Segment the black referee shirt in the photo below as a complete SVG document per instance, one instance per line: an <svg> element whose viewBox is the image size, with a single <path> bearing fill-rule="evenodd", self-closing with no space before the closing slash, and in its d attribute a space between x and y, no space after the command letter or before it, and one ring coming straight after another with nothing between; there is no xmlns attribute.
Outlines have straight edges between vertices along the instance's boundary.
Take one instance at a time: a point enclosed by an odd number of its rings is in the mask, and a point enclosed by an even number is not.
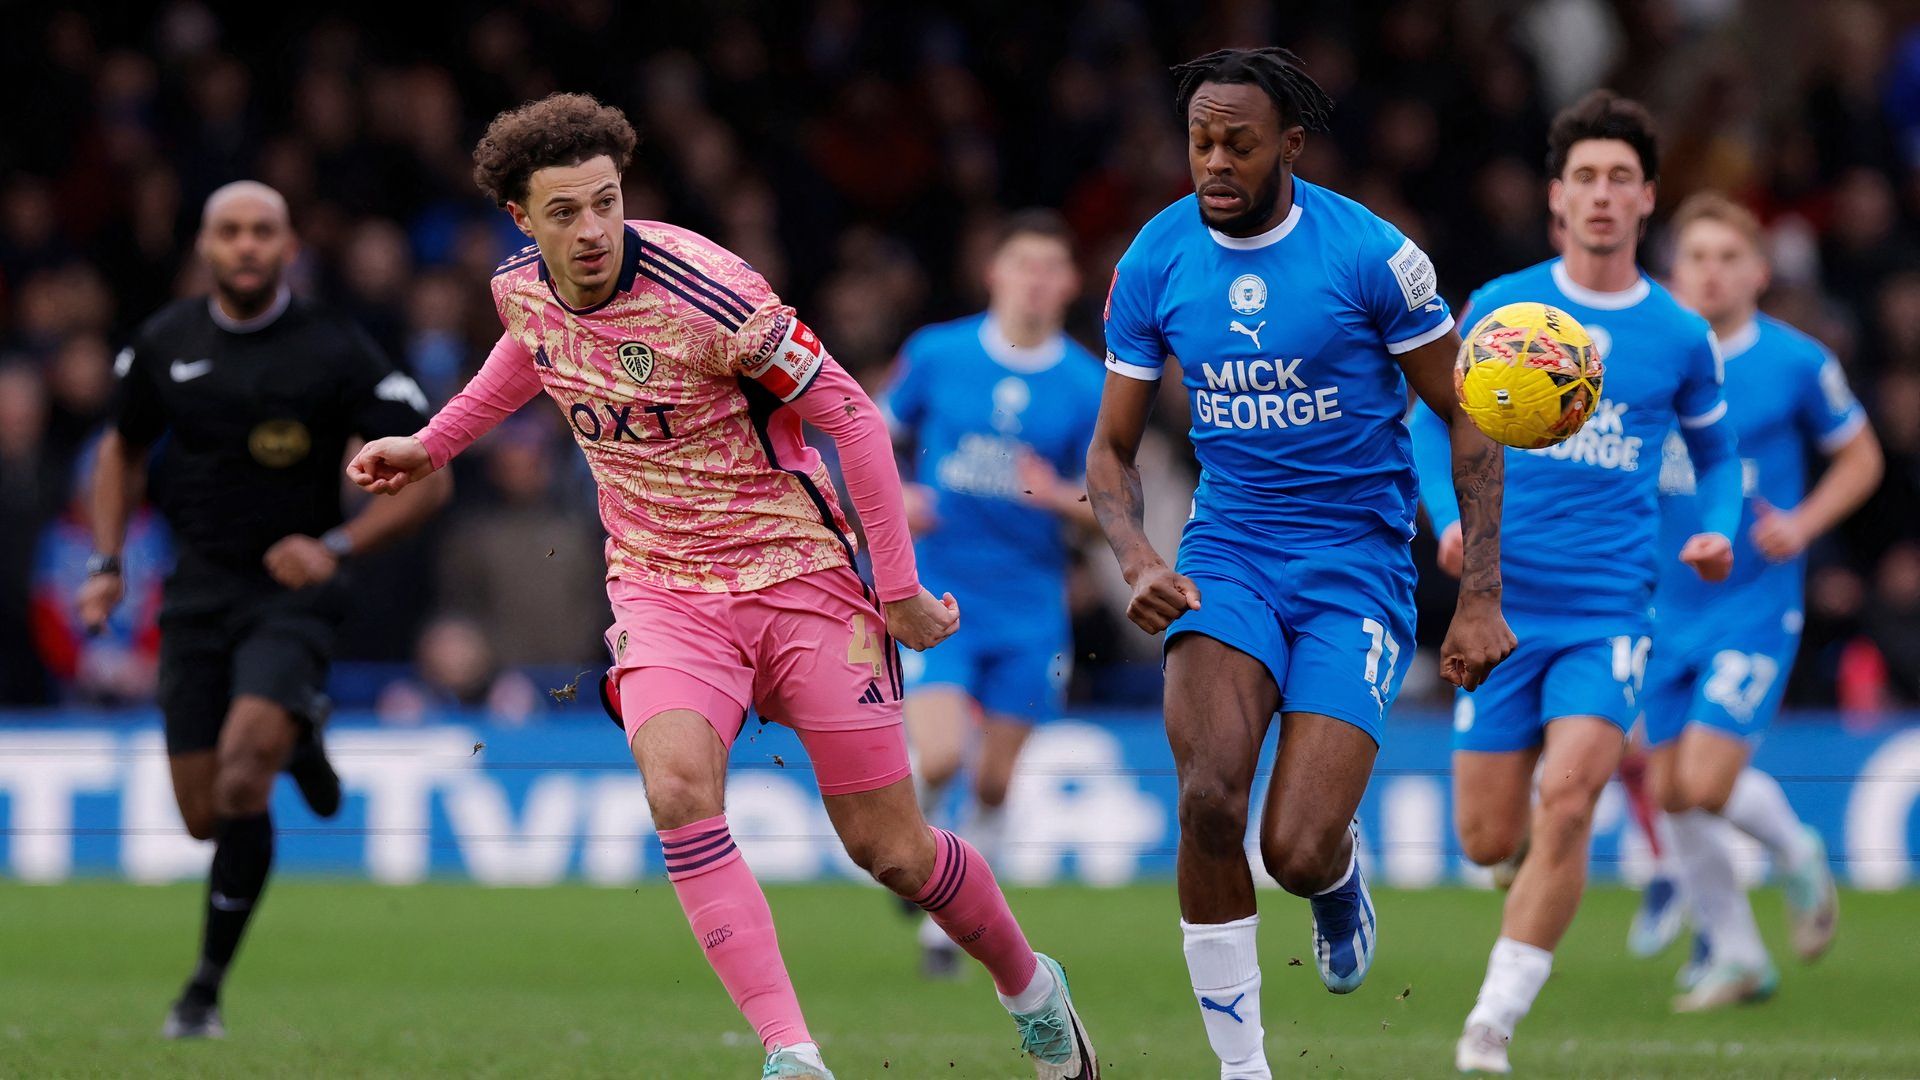
<svg viewBox="0 0 1920 1080"><path fill-rule="evenodd" d="M367 335L342 317L284 292L268 312L243 324L229 319L205 297L172 302L143 324L115 360L119 384L115 409L118 432L132 446L160 445L152 493L183 550L237 571L258 573L267 548L290 533L317 536L342 522L341 491L345 446L352 435L369 439L414 432L424 424L427 402L415 381L391 365Z"/></svg>

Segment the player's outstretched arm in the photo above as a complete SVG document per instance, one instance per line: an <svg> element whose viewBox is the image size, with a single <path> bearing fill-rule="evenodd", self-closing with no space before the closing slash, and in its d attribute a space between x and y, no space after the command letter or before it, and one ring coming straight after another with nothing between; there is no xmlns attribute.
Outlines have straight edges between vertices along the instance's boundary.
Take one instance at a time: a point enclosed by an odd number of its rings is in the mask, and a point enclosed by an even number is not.
<svg viewBox="0 0 1920 1080"><path fill-rule="evenodd" d="M1442 648L1442 677L1471 692L1489 673L1517 644L1501 613L1500 530L1504 477L1504 451L1473 424L1458 406L1453 385L1453 363L1460 346L1459 334L1450 332L1439 339L1398 356L1413 390L1449 431L1452 485L1459 514L1460 560L1460 590L1456 611Z"/></svg>
<svg viewBox="0 0 1920 1080"><path fill-rule="evenodd" d="M348 467L349 476L355 483L376 493L391 494L439 469L539 393L542 385L531 354L513 336L502 334L482 366L464 388L442 407L420 431L403 439L382 438L369 443Z"/></svg>
<svg viewBox="0 0 1920 1080"><path fill-rule="evenodd" d="M1119 563L1125 580L1134 588L1126 615L1149 634L1158 634L1185 611L1201 607L1201 595L1195 583L1174 571L1153 547L1144 530L1144 502L1136 457L1159 383L1108 372L1097 421L1087 458L1087 489L1092 510Z"/></svg>

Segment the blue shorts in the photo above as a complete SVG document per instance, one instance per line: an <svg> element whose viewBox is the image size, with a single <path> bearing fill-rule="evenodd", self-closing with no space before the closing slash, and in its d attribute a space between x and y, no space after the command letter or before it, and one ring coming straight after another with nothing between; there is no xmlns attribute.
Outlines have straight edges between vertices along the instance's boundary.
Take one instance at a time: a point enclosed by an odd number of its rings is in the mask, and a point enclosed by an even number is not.
<svg viewBox="0 0 1920 1080"><path fill-rule="evenodd" d="M1059 620L1049 619L1039 628L967 623L967 610L963 604L961 630L937 646L922 653L902 652L903 670L908 694L935 686L953 686L965 692L988 714L1011 719L1045 723L1061 716L1069 671L1070 638Z"/></svg>
<svg viewBox="0 0 1920 1080"><path fill-rule="evenodd" d="M1697 723L1741 738L1754 739L1764 734L1781 707L1789 673L1796 657L1803 618L1797 608L1783 611L1775 605L1753 604L1750 599L1742 603L1714 603L1712 613L1690 611L1677 615L1671 628L1662 620L1656 620L1655 644L1642 697L1645 732L1649 746L1661 746L1677 738L1688 723Z"/></svg>
<svg viewBox="0 0 1920 1080"><path fill-rule="evenodd" d="M1279 687L1282 711L1322 714L1352 724L1381 744L1386 713L1398 692L1414 649L1414 589L1416 574L1408 542L1387 534L1372 535L1335 546L1289 549L1216 522L1197 519L1188 524L1178 555L1177 570L1197 583L1203 606L1183 614L1165 632L1168 647L1179 635L1198 632L1262 661Z"/></svg>
<svg viewBox="0 0 1920 1080"><path fill-rule="evenodd" d="M1597 716L1627 731L1640 713L1636 702L1651 646L1650 617L1627 615L1603 616L1535 613L1508 608L1504 614L1519 644L1475 692L1456 691L1453 749L1483 752L1523 751L1541 745L1547 721L1574 716Z"/></svg>

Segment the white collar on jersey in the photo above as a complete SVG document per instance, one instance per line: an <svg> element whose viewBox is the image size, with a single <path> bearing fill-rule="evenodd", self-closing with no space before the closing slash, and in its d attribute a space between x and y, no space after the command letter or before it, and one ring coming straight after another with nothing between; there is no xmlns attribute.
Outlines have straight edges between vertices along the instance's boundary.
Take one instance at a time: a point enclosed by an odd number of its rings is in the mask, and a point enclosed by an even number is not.
<svg viewBox="0 0 1920 1080"><path fill-rule="evenodd" d="M995 319L989 314L982 321L978 334L981 345L990 357L1002 366L1020 374L1032 374L1052 368L1063 359L1066 352L1064 335L1056 334L1044 343L1036 346L1019 346L1008 339Z"/></svg>
<svg viewBox="0 0 1920 1080"><path fill-rule="evenodd" d="M1595 310L1623 310L1635 306L1650 295L1651 287L1649 281L1641 275L1633 285L1624 290L1611 292L1589 289L1574 282L1562 261L1555 261L1551 267L1551 274L1555 284L1570 300Z"/></svg>
<svg viewBox="0 0 1920 1080"><path fill-rule="evenodd" d="M1265 232L1249 237L1233 237L1208 227L1208 232L1215 242L1224 247L1235 250L1258 250L1273 245L1286 237L1298 224L1302 215L1302 206L1297 195L1286 217L1280 222Z"/></svg>
<svg viewBox="0 0 1920 1080"><path fill-rule="evenodd" d="M259 315L246 319L235 319L225 313L216 298L210 295L207 302L211 318L219 328L232 333L251 333L267 327L281 316L288 308L291 298L290 288L283 283L267 309Z"/></svg>
<svg viewBox="0 0 1920 1080"><path fill-rule="evenodd" d="M1746 324L1719 340L1719 344L1723 360L1730 360L1748 351L1758 342L1760 330L1757 318L1750 318Z"/></svg>

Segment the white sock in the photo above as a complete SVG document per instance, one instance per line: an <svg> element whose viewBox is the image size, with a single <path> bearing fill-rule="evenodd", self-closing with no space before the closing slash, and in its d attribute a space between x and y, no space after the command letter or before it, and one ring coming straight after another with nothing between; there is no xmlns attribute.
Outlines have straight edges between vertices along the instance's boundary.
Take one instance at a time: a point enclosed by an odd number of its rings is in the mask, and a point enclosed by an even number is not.
<svg viewBox="0 0 1920 1080"><path fill-rule="evenodd" d="M1502 1036L1511 1038L1519 1021L1526 1015L1551 971L1553 953L1535 946L1501 936L1491 950L1487 972L1475 1005L1467 1019L1466 1025L1485 1024Z"/></svg>
<svg viewBox="0 0 1920 1080"><path fill-rule="evenodd" d="M1683 891L1693 912L1696 931L1707 935L1714 960L1752 967L1764 965L1766 954L1745 889L1740 885L1728 844L1734 835L1730 824L1717 815L1697 810L1671 816L1677 856L1684 875Z"/></svg>
<svg viewBox="0 0 1920 1080"><path fill-rule="evenodd" d="M1272 1076L1264 1055L1264 1032L1259 1015L1261 979L1256 948L1258 915L1220 924L1193 924L1182 921L1183 945L1192 984L1210 1044L1222 1064L1222 1078L1260 1080Z"/></svg>
<svg viewBox="0 0 1920 1080"><path fill-rule="evenodd" d="M990 866L999 862L1005 834L1005 806L989 807L974 801L961 829L957 830L963 839L967 840L979 852Z"/></svg>
<svg viewBox="0 0 1920 1080"><path fill-rule="evenodd" d="M1012 1013L1031 1013L1041 1008L1053 992L1056 983L1051 971L1045 964L1036 964L1034 976L1025 989L1012 996L995 993L1001 1003Z"/></svg>
<svg viewBox="0 0 1920 1080"><path fill-rule="evenodd" d="M806 1060L810 1063L825 1068L818 1045L812 1042L803 1042L780 1048Z"/></svg>
<svg viewBox="0 0 1920 1080"><path fill-rule="evenodd" d="M1677 840L1671 816L1662 810L1655 809L1652 816L1654 840L1660 852L1655 856L1655 874L1678 884L1685 880L1685 870L1677 850Z"/></svg>
<svg viewBox="0 0 1920 1080"><path fill-rule="evenodd" d="M1767 773L1748 766L1739 776L1721 813L1730 822L1767 847L1778 868L1783 870L1801 866L1817 852L1779 783Z"/></svg>

